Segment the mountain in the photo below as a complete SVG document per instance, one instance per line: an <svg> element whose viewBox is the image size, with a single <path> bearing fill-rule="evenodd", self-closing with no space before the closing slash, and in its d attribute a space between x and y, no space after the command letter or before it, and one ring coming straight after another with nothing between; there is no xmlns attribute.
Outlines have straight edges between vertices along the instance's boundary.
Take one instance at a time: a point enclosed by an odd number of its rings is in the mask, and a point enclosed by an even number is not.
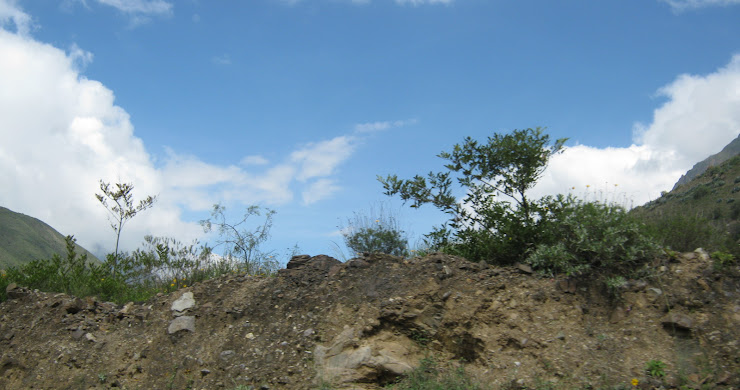
<svg viewBox="0 0 740 390"><path fill-rule="evenodd" d="M12 266L18 266L37 259L48 259L54 254L63 255L66 251L65 236L41 220L0 207L0 270ZM90 260L99 261L90 252L78 245L78 253L87 255Z"/></svg>
<svg viewBox="0 0 740 390"><path fill-rule="evenodd" d="M681 186L688 184L692 180L707 170L710 166L717 166L737 155L740 154L740 134L738 137L723 148L719 153L715 154L700 162L695 164L687 173L680 178L674 186L673 190L677 189Z"/></svg>
<svg viewBox="0 0 740 390"><path fill-rule="evenodd" d="M654 228L657 236L662 239L664 244L674 250L683 251L692 250L700 246L706 249L728 252L740 257L740 153L737 149L740 143L737 138L719 153L698 164L682 178L670 192L662 192L661 197L632 210L632 214L642 218L650 226ZM714 164L722 159L723 163ZM706 162L706 167L700 172Z"/></svg>

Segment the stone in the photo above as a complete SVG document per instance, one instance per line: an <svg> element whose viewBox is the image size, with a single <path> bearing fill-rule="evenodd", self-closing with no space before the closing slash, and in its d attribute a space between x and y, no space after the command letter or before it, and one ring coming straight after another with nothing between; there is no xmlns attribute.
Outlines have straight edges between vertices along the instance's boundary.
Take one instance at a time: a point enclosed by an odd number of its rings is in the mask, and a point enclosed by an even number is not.
<svg viewBox="0 0 740 390"><path fill-rule="evenodd" d="M562 279L564 280L559 280L556 284L557 289L562 292L565 293L575 294L576 290L576 285L575 281L568 279Z"/></svg>
<svg viewBox="0 0 740 390"><path fill-rule="evenodd" d="M693 319L687 315L675 312L670 312L660 320L664 327L669 328L676 328L682 330L692 330L694 323Z"/></svg>
<svg viewBox="0 0 740 390"><path fill-rule="evenodd" d="M184 331L195 332L195 316L180 316L171 321L168 330L168 334L174 334L178 332Z"/></svg>
<svg viewBox="0 0 740 390"><path fill-rule="evenodd" d="M286 266L287 269L294 269L303 267L310 259L311 257L308 255L297 255L292 257L289 261Z"/></svg>
<svg viewBox="0 0 740 390"><path fill-rule="evenodd" d="M531 274L533 272L531 267L529 265L520 263L516 263L516 268L522 272L527 274Z"/></svg>
<svg viewBox="0 0 740 390"><path fill-rule="evenodd" d="M67 301L62 305L62 309L64 309L67 313L71 314L75 314L81 311L85 307L85 303L80 299L78 298L74 298L73 300Z"/></svg>
<svg viewBox="0 0 740 390"><path fill-rule="evenodd" d="M194 297L192 292L186 292L172 304L171 309L174 313L172 313L176 316L182 315L186 311L190 309L195 306L195 302Z"/></svg>
<svg viewBox="0 0 740 390"><path fill-rule="evenodd" d="M226 351L222 351L219 355L220 359L224 361L227 361L231 359L236 355L235 351L231 350L224 350Z"/></svg>
<svg viewBox="0 0 740 390"><path fill-rule="evenodd" d="M29 290L19 286L15 283L10 283L6 288L6 296L10 299L20 299L30 294Z"/></svg>

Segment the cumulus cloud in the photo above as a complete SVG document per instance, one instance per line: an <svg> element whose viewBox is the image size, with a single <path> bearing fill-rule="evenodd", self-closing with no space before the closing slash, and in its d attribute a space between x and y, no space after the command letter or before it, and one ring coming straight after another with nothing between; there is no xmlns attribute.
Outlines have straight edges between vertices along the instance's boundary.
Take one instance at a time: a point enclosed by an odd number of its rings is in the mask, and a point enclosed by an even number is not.
<svg viewBox="0 0 740 390"><path fill-rule="evenodd" d="M740 4L740 0L659 0L670 5L673 10L678 12L690 9L694 9L707 7L718 6L727 6L736 5Z"/></svg>
<svg viewBox="0 0 740 390"><path fill-rule="evenodd" d="M661 191L670 190L680 176L698 162L719 151L740 134L740 55L735 55L727 65L708 75L680 75L671 83L659 89L658 95L667 98L666 102L654 111L652 120L650 124L635 123L633 145L626 148L610 148L602 149L579 145L569 148L563 153L554 157L544 176L532 193L536 195L573 192L578 195L605 199L619 197L624 199L627 206L642 204L659 196Z"/></svg>
<svg viewBox="0 0 740 390"><path fill-rule="evenodd" d="M183 219L183 212L207 210L216 202L277 205L293 201L295 192L302 193L303 204L311 204L331 196L340 188L331 178L340 164L349 158L361 139L353 134L299 146L280 161L272 164L262 156L248 155L235 165L215 165L193 156L166 149L160 164L156 166L141 139L136 136L129 114L115 103L114 93L98 81L88 79L79 72L94 58L92 54L75 45L65 51L27 36L25 28L8 29L31 20L15 3L0 0L0 11L4 22L0 30L0 175L0 205L42 219L65 234L75 234L82 245L98 253L113 249L113 232L107 229L107 213L93 195L100 192L99 179L111 183L125 182L135 184L134 195L137 200L150 195L159 196L155 207L142 213L128 223L122 237L121 247L127 250L137 247L145 234L172 236L187 242L202 235L202 229L197 224Z"/></svg>

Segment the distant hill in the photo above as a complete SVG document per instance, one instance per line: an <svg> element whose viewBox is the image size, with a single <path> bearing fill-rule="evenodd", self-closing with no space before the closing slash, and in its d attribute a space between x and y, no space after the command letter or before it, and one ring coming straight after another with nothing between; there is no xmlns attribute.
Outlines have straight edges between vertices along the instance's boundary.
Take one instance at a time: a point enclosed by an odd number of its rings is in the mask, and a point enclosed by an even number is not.
<svg viewBox="0 0 740 390"><path fill-rule="evenodd" d="M719 152L696 164L684 175L678 180L673 189L674 191L679 187L687 184L692 180L706 171L710 166L717 166L737 155L740 154L740 134L738 137L727 145Z"/></svg>
<svg viewBox="0 0 740 390"><path fill-rule="evenodd" d="M677 183L673 190L662 193L661 197L632 210L631 213L644 219L648 225L652 225L673 250L683 251L692 250L700 246L710 250L720 250L740 255L740 151L735 151L733 156L722 156L723 162L717 165L710 164L701 172L688 181L684 179L690 176L691 170L682 179L684 183ZM740 144L737 138L720 153L727 153ZM697 164L692 171L698 172L701 164Z"/></svg>
<svg viewBox="0 0 740 390"><path fill-rule="evenodd" d="M37 259L46 259L57 253L63 255L66 251L65 236L47 224L35 218L0 207L0 269L5 269L11 266L18 266ZM78 245L78 253L82 254L87 253L89 260L98 261L90 252Z"/></svg>

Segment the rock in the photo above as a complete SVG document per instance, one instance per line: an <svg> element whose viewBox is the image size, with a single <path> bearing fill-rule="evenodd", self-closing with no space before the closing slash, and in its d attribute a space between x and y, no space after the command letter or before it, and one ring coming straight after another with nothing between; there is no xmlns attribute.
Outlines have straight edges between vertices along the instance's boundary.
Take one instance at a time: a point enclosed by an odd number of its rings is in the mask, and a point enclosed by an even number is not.
<svg viewBox="0 0 740 390"><path fill-rule="evenodd" d="M670 312L660 320L664 327L669 328L676 328L682 330L692 330L694 323L693 319L687 315L675 312Z"/></svg>
<svg viewBox="0 0 740 390"><path fill-rule="evenodd" d="M176 316L180 316L186 311L190 309L195 306L195 302L194 297L192 292L186 292L172 304L171 309L174 313L172 313Z"/></svg>
<svg viewBox="0 0 740 390"><path fill-rule="evenodd" d="M710 257L708 253L702 248L697 248L694 252L694 253L699 261L705 262L709 261Z"/></svg>
<svg viewBox="0 0 740 390"><path fill-rule="evenodd" d="M289 261L286 266L286 269L294 269L303 267L310 259L311 257L308 255L297 255L292 257Z"/></svg>
<svg viewBox="0 0 740 390"><path fill-rule="evenodd" d="M6 288L6 296L10 299L20 299L30 294L30 291L27 289L19 286L15 283L10 283Z"/></svg>
<svg viewBox="0 0 740 390"><path fill-rule="evenodd" d="M79 312L85 308L85 304L82 300L78 298L75 298L71 300L66 302L62 305L62 309L64 309L67 313L71 314L75 314Z"/></svg>
<svg viewBox="0 0 740 390"><path fill-rule="evenodd" d="M85 339L91 342L97 342L97 338L92 334L90 333L86 333L85 335Z"/></svg>
<svg viewBox="0 0 740 390"><path fill-rule="evenodd" d="M342 332L333 339L330 346L317 345L313 353L318 371L322 373L325 378L335 383L357 383L377 381L380 377L389 378L398 377L412 370L414 365L418 363L419 357L410 350L408 346L392 342L367 342L362 345L358 345L359 332L350 327L346 327Z"/></svg>
<svg viewBox="0 0 740 390"><path fill-rule="evenodd" d="M565 293L575 294L576 290L576 282L570 279L565 279L563 280L559 280L556 284L557 289Z"/></svg>
<svg viewBox="0 0 740 390"><path fill-rule="evenodd" d="M219 355L219 358L224 361L227 361L231 359L236 355L235 351L231 350L224 350L226 351L222 351Z"/></svg>
<svg viewBox="0 0 740 390"><path fill-rule="evenodd" d="M517 263L516 266L516 268L522 272L527 274L531 274L533 272L532 268L528 265L527 264Z"/></svg>
<svg viewBox="0 0 740 390"><path fill-rule="evenodd" d="M168 330L168 334L174 334L181 331L186 331L195 332L195 316L180 316L171 321Z"/></svg>

